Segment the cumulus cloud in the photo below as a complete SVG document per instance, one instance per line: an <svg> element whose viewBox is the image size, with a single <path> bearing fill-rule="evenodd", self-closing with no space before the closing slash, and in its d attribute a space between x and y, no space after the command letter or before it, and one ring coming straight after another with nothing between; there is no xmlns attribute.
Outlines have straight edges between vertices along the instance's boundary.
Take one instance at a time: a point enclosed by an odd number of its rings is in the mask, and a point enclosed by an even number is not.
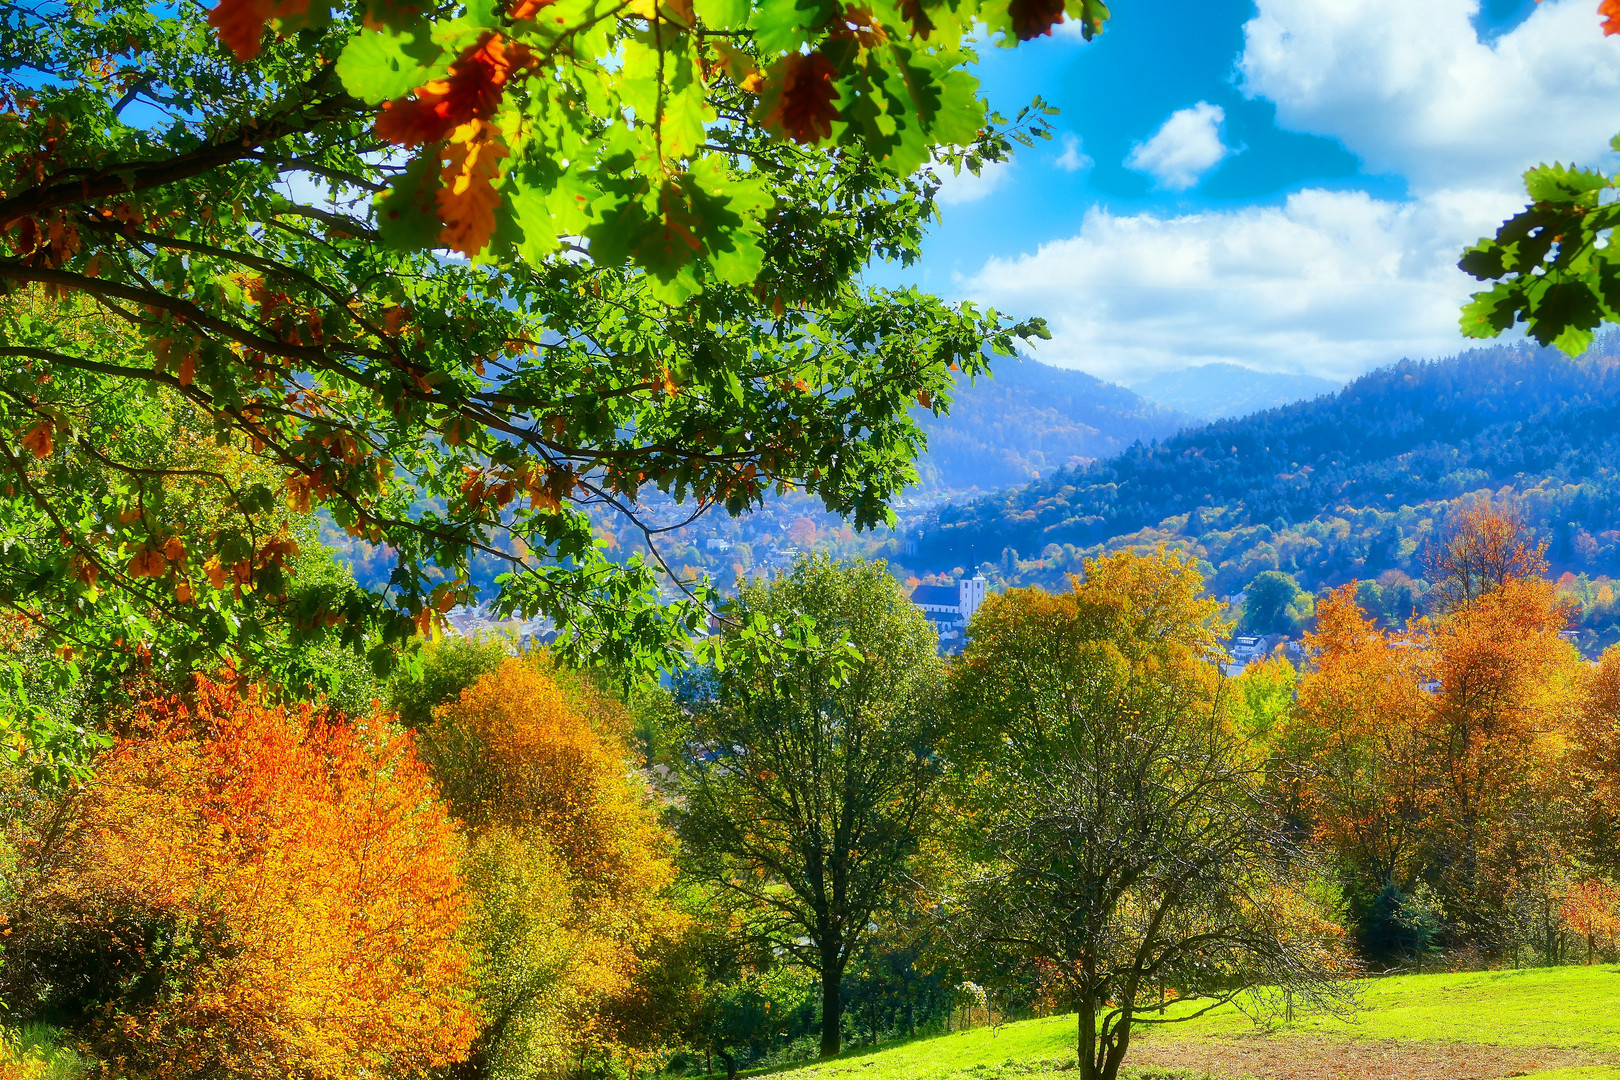
<svg viewBox="0 0 1620 1080"><path fill-rule="evenodd" d="M1128 168L1151 175L1160 186L1169 190L1182 191L1192 187L1230 152L1220 138L1219 126L1225 119L1224 109L1201 100L1192 107L1176 110L1152 137L1134 147L1124 162Z"/></svg>
<svg viewBox="0 0 1620 1080"><path fill-rule="evenodd" d="M1130 379L1198 363L1229 362L1274 370L1306 371L1341 380L1402 355L1443 355L1464 345L1456 327L1459 307L1469 293L1469 281L1454 266L1461 245L1475 238L1482 208L1478 197L1450 194L1401 203L1375 199L1365 193L1305 190L1280 205L1165 217L1152 214L1116 215L1098 207L1087 214L1077 236L1042 245L1035 254L991 260L967 283L967 291L1005 311L1047 316L1055 338L1038 349L1040 359L1114 379Z"/></svg>
<svg viewBox="0 0 1620 1080"><path fill-rule="evenodd" d="M1079 137L1073 133L1065 133L1062 138L1063 151L1054 163L1061 171L1078 172L1089 169L1094 164L1094 160L1082 151L1082 143Z"/></svg>
<svg viewBox="0 0 1620 1080"><path fill-rule="evenodd" d="M1479 285L1455 268L1461 249L1524 206L1520 173L1541 160L1615 166L1607 141L1620 127L1620 40L1602 36L1594 0L1543 0L1524 21L1491 41L1482 41L1473 25L1479 0L1257 0L1236 70L1243 93L1275 102L1279 126L1338 139L1372 171L1405 177L1410 198L1390 201L1354 191L1304 190L1274 205L1186 214L1089 212L1077 234L1016 258L993 259L963 285L1004 310L1048 316L1055 339L1039 348L1042 358L1120 379L1214 360L1343 378L1404 356L1443 356L1470 344L1457 333L1458 308ZM1127 161L1171 188L1189 186L1228 151L1219 141L1220 110L1204 102L1177 113Z"/></svg>
<svg viewBox="0 0 1620 1080"><path fill-rule="evenodd" d="M1620 127L1620 41L1603 37L1593 0L1543 0L1522 23L1490 43L1480 41L1472 22L1480 6L1475 0L1258 0L1256 16L1245 25L1245 46L1237 66L1244 92L1275 102L1280 127L1338 138L1374 172L1400 174L1417 192L1459 187L1517 190L1519 173L1542 160L1576 160L1596 164L1608 159L1607 141Z"/></svg>
<svg viewBox="0 0 1620 1080"><path fill-rule="evenodd" d="M1010 161L985 163L977 176L964 168L959 174L948 167L933 166L933 170L941 182L935 199L942 205L958 205L978 201L988 196L1001 186L1007 178L1011 165Z"/></svg>

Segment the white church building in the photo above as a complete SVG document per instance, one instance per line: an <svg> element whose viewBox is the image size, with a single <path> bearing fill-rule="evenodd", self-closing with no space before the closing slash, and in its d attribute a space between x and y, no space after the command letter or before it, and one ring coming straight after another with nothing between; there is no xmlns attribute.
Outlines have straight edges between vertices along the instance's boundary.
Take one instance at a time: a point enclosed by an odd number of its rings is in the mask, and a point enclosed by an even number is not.
<svg viewBox="0 0 1620 1080"><path fill-rule="evenodd" d="M911 595L912 602L923 611L934 624L939 634L941 652L960 652L965 643L965 629L968 622L985 600L987 585L985 577L977 576L952 585L918 586Z"/></svg>

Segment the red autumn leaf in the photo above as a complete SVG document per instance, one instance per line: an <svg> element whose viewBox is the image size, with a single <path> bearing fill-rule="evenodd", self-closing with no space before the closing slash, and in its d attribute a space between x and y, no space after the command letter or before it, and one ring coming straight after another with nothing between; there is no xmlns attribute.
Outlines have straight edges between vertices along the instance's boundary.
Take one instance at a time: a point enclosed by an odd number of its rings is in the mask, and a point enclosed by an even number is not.
<svg viewBox="0 0 1620 1080"><path fill-rule="evenodd" d="M491 119L498 108L511 72L533 66L537 61L528 49L492 33L481 38L452 65L445 79L432 81L414 91L413 95L385 103L374 125L378 135L389 142L409 146L422 145L447 139L455 130L472 121Z"/></svg>
<svg viewBox="0 0 1620 1080"><path fill-rule="evenodd" d="M1039 36L1050 35L1054 27L1064 19L1064 0L1010 0L1008 11L1014 33L1020 41L1027 41Z"/></svg>
<svg viewBox="0 0 1620 1080"><path fill-rule="evenodd" d="M1602 29L1606 35L1620 33L1620 0L1602 0L1598 9L1599 13L1604 19Z"/></svg>
<svg viewBox="0 0 1620 1080"><path fill-rule="evenodd" d="M501 160L509 151L489 126L475 119L456 134L458 139L445 147L446 163L441 174L444 184L436 194L436 202L443 227L438 240L445 246L471 258L486 247L495 227L495 212L501 198L492 186Z"/></svg>
<svg viewBox="0 0 1620 1080"><path fill-rule="evenodd" d="M209 14L208 21L215 29L222 43L230 49L239 61L245 62L257 56L261 50L264 31L269 20L291 18L307 14L309 0L222 0Z"/></svg>
<svg viewBox="0 0 1620 1080"><path fill-rule="evenodd" d="M42 420L31 429L22 439L22 446L32 452L36 458L45 458L54 452L54 426L50 420Z"/></svg>
<svg viewBox="0 0 1620 1080"><path fill-rule="evenodd" d="M830 136L832 124L840 115L833 102L840 95L832 83L837 69L818 51L806 55L795 53L783 57L773 65L762 90L758 119L771 133L804 144L815 143Z"/></svg>

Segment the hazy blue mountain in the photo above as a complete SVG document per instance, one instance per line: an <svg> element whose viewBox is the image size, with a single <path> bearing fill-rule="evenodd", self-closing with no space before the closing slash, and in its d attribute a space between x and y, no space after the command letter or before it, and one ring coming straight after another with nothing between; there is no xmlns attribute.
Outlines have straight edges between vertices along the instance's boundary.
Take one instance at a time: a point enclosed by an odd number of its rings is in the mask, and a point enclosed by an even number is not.
<svg viewBox="0 0 1620 1080"><path fill-rule="evenodd" d="M1208 420L1238 417L1337 391L1342 384L1311 375L1258 372L1234 364L1215 363L1162 373L1131 384L1131 389L1143 397L1162 406Z"/></svg>
<svg viewBox="0 0 1620 1080"><path fill-rule="evenodd" d="M1150 443L1202 422L1197 418L1156 404L1123 387L1105 382L1083 372L1053 367L1034 360L996 360L993 377L959 388L949 416L936 418L920 408L916 414L930 437L928 452L918 464L924 489L940 491L995 490L1022 485L1067 466L1118 454L1137 442Z"/></svg>

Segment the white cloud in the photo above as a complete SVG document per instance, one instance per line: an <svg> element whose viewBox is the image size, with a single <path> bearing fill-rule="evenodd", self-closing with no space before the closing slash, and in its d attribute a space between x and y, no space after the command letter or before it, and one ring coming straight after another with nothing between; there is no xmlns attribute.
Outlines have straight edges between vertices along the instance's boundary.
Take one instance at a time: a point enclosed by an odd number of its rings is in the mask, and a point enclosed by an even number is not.
<svg viewBox="0 0 1620 1080"><path fill-rule="evenodd" d="M1417 192L1459 187L1517 190L1519 173L1544 159L1597 163L1608 159L1607 141L1620 127L1620 41L1603 38L1594 0L1543 0L1522 23L1489 44L1480 41L1471 21L1478 11L1478 0L1258 0L1256 16L1245 25L1245 49L1237 64L1244 92L1276 102L1281 127L1338 138L1373 171L1403 175Z"/></svg>
<svg viewBox="0 0 1620 1080"><path fill-rule="evenodd" d="M930 166L941 181L936 198L941 205L958 205L978 201L990 195L1007 179L1011 165L1010 161L984 163L977 177L965 168L959 173L954 173L949 166Z"/></svg>
<svg viewBox="0 0 1620 1080"><path fill-rule="evenodd" d="M1073 133L1065 133L1062 138L1063 151L1054 163L1061 171L1078 172L1091 168L1094 163L1093 159L1083 152L1081 139Z"/></svg>
<svg viewBox="0 0 1620 1080"><path fill-rule="evenodd" d="M1219 126L1224 120L1224 109L1201 100L1192 107L1176 110L1152 137L1134 147L1124 162L1128 168L1151 175L1162 188L1178 191L1189 189L1230 152L1220 138Z"/></svg>
<svg viewBox="0 0 1620 1080"><path fill-rule="evenodd" d="M1045 315L1055 339L1038 347L1041 359L1113 379L1138 379L1156 371L1219 361L1272 370L1306 371L1342 379L1403 355L1440 356L1463 347L1456 320L1472 284L1454 265L1462 245L1478 236L1476 223L1484 209L1477 196L1448 195L1407 202L1381 201L1361 192L1306 190L1290 196L1282 206L1206 212L1169 218L1146 213L1119 217L1099 208L1088 213L1077 236L1045 244L1033 255L991 260L966 285L967 291L1009 313Z"/></svg>
<svg viewBox="0 0 1620 1080"><path fill-rule="evenodd" d="M1302 190L1273 205L1184 214L1088 212L1077 235L1045 244L1033 254L991 260L962 287L1006 312L1047 315L1055 338L1038 349L1041 358L1116 379L1137 380L1156 371L1215 361L1346 378L1403 356L1438 357L1468 346L1457 330L1459 307L1481 286L1455 268L1463 248L1524 206L1521 171L1545 159L1615 167L1607 139L1620 128L1620 40L1602 36L1595 0L1542 0L1525 20L1491 42L1481 41L1473 25L1479 0L1258 0L1236 68L1244 93L1276 103L1279 126L1338 139L1372 171L1405 177L1410 198L1389 200L1354 191ZM1203 102L1179 112L1128 160L1170 188L1186 188L1230 151L1219 142L1220 111Z"/></svg>

